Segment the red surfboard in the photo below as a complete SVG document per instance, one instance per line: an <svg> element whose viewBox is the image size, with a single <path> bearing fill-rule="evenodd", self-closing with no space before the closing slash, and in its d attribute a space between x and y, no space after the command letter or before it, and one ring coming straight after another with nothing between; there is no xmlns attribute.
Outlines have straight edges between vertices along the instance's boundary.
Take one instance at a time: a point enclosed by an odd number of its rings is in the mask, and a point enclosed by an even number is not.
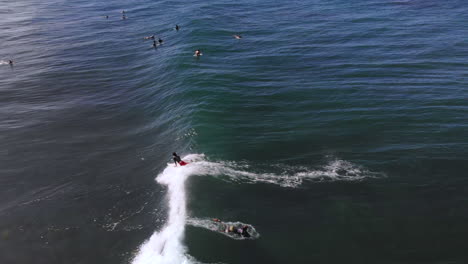
<svg viewBox="0 0 468 264"><path fill-rule="evenodd" d="M179 163L180 166L184 166L188 164L187 162L181 160Z"/></svg>

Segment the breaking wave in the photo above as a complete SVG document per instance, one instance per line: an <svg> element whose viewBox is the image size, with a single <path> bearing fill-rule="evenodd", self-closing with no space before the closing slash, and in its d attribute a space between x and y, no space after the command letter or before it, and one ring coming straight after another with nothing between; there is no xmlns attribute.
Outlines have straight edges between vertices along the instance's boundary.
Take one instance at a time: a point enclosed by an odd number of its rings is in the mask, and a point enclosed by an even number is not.
<svg viewBox="0 0 468 264"><path fill-rule="evenodd" d="M182 242L184 236L186 212L186 203L185 182L188 176L193 174L193 166L177 167L169 165L164 171L156 177L157 182L163 185L167 185L168 196L169 216L166 224L160 231L153 234L140 248L136 256L133 260L132 264L148 264L152 263L171 264L175 264L192 263L191 257L186 254L186 249Z"/></svg>

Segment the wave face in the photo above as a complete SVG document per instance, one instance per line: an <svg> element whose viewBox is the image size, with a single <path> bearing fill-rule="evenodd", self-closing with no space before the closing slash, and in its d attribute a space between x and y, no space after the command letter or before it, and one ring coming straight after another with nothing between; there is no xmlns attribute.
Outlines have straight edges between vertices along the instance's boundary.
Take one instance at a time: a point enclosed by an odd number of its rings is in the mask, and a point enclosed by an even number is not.
<svg viewBox="0 0 468 264"><path fill-rule="evenodd" d="M3 0L0 9L0 263L51 264L76 263L92 264L213 262L242 263L466 263L468 165L468 47L466 30L468 9L467 0L332 0L255 1L249 0L182 1L178 0L123 0L101 1L77 0ZM186 220L212 218L249 223L262 234L257 240L236 241L201 228L186 227ZM177 170L166 166L172 152L207 154L191 156L195 164ZM165 41L156 47L143 37L153 35ZM198 58L192 55L198 48L204 55ZM301 245L284 241L306 241Z"/></svg>

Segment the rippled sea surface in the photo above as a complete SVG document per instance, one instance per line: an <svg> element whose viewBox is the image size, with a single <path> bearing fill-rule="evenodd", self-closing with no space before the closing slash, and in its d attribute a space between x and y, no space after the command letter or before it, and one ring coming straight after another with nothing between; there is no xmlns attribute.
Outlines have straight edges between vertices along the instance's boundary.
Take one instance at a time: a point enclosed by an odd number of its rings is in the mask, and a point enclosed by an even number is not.
<svg viewBox="0 0 468 264"><path fill-rule="evenodd" d="M82 263L233 263L405 263L456 264L467 263L468 199L468 3L464 0L412 0L182 1L0 0L0 264L25 263L43 264ZM213 217L229 223L249 225L256 235L249 239L233 239ZM171 155L175 150L191 164L184 167L170 167ZM154 35L164 41L155 47L143 37ZM204 55L193 57L198 48Z"/></svg>

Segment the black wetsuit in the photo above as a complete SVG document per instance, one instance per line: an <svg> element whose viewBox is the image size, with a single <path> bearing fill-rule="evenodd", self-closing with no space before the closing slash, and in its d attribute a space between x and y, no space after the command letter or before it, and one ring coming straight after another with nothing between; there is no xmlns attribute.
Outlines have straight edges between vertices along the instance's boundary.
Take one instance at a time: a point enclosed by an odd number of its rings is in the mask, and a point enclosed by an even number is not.
<svg viewBox="0 0 468 264"><path fill-rule="evenodd" d="M173 160L174 160L176 166L179 165L177 164L181 162L181 158L179 156L175 155L174 156Z"/></svg>
<svg viewBox="0 0 468 264"><path fill-rule="evenodd" d="M242 235L241 233L242 236L247 238L251 236L250 235L247 230L248 230L248 229L247 225L246 227L243 227L242 230Z"/></svg>

